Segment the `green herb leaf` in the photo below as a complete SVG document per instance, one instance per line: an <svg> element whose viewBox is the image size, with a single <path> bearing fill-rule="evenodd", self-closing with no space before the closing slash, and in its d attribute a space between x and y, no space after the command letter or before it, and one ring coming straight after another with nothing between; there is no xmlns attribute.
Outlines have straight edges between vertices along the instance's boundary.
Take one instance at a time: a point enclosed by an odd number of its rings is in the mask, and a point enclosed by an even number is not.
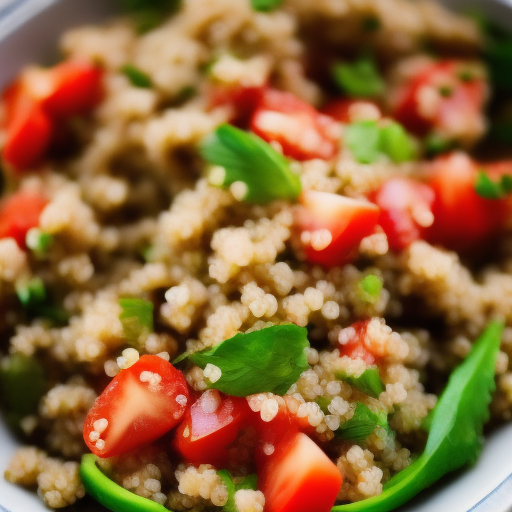
<svg viewBox="0 0 512 512"><path fill-rule="evenodd" d="M336 373L336 378L345 382L353 386L360 391L377 399L381 393L385 390L385 388L380 378L378 367L369 367L358 377L353 376L340 371Z"/></svg>
<svg viewBox="0 0 512 512"><path fill-rule="evenodd" d="M365 302L373 304L377 302L380 296L381 291L383 286L383 279L373 274L369 274L362 279L359 284L360 298Z"/></svg>
<svg viewBox="0 0 512 512"><path fill-rule="evenodd" d="M374 162L379 158L380 152L380 129L375 121L361 121L348 125L345 129L344 142L351 151L354 157L359 163L370 164Z"/></svg>
<svg viewBox="0 0 512 512"><path fill-rule="evenodd" d="M180 0L119 0L122 9L133 16L133 19L140 33L143 33L153 29L161 23L166 16L176 11L180 5Z"/></svg>
<svg viewBox="0 0 512 512"><path fill-rule="evenodd" d="M54 241L54 237L50 234L44 232L37 228L31 228L27 233L25 242L27 246L37 258L43 259L48 256L48 252Z"/></svg>
<svg viewBox="0 0 512 512"><path fill-rule="evenodd" d="M492 181L485 171L480 171L477 176L474 187L478 195L487 199L502 199L512 193L512 175L503 174L497 182Z"/></svg>
<svg viewBox="0 0 512 512"><path fill-rule="evenodd" d="M301 192L300 178L291 171L287 160L262 139L251 133L246 132L227 124L219 126L214 134L205 140L200 148L202 155L210 164L224 168L224 175L214 180L216 185L227 187L236 182L241 182L246 185L247 191L243 197L244 201L260 204L265 204L276 199L295 201Z"/></svg>
<svg viewBox="0 0 512 512"><path fill-rule="evenodd" d="M332 71L335 82L343 92L350 96L364 98L380 96L384 91L385 87L385 83L380 75L374 60L365 56L351 64L347 63L341 63L335 64Z"/></svg>
<svg viewBox="0 0 512 512"><path fill-rule="evenodd" d="M141 88L152 88L152 83L151 78L145 73L131 64L127 63L121 68L121 72L128 78L133 86Z"/></svg>
<svg viewBox="0 0 512 512"><path fill-rule="evenodd" d="M365 405L358 402L353 417L341 425L335 432L336 437L357 442L363 442L375 429L379 425L383 422L383 418L373 412Z"/></svg>
<svg viewBox="0 0 512 512"><path fill-rule="evenodd" d="M330 397L322 396L320 396L315 399L316 404L317 403L324 414L330 414L328 407L330 404L332 400Z"/></svg>
<svg viewBox="0 0 512 512"><path fill-rule="evenodd" d="M203 368L209 363L221 369L221 377L210 386L230 395L243 397L258 393L270 392L283 396L298 379L301 373L309 368L305 351L309 346L309 342L307 338L307 329L291 324L284 324L270 327L244 334L240 333L212 348L207 350L190 354L189 359L195 364Z"/></svg>
<svg viewBox="0 0 512 512"><path fill-rule="evenodd" d="M428 156L435 156L439 154L445 153L452 150L457 146L457 142L452 140L447 139L440 135L434 132L430 134L425 138L424 142L425 150Z"/></svg>
<svg viewBox="0 0 512 512"><path fill-rule="evenodd" d="M0 395L5 402L8 411L16 415L18 419L37 411L38 404L40 399L44 394L46 390L45 372L41 364L35 358L16 353L2 359L0 363Z"/></svg>
<svg viewBox="0 0 512 512"><path fill-rule="evenodd" d="M380 151L388 156L394 163L400 163L413 160L416 155L416 148L412 139L402 125L396 122L391 122L380 130Z"/></svg>
<svg viewBox="0 0 512 512"><path fill-rule="evenodd" d="M127 339L133 342L138 340L141 335L145 333L149 333L153 332L153 311L154 307L152 302L146 299L132 298L122 298L118 300L122 310L119 318L122 324L124 333Z"/></svg>
<svg viewBox="0 0 512 512"><path fill-rule="evenodd" d="M271 11L277 8L281 5L283 0L251 0L252 7L255 11L266 12Z"/></svg>
<svg viewBox="0 0 512 512"><path fill-rule="evenodd" d="M108 509L117 512L169 512L169 509L151 500L142 497L118 485L107 477L98 467L96 463L97 457L91 454L87 454L82 457L80 468L80 477L87 493L97 501Z"/></svg>
<svg viewBox="0 0 512 512"><path fill-rule="evenodd" d="M27 309L31 308L37 305L43 304L47 298L45 287L43 282L40 278L36 277L25 283L16 285L16 292L19 300L23 307Z"/></svg>
<svg viewBox="0 0 512 512"><path fill-rule="evenodd" d="M483 425L489 418L488 406L491 399L491 393L495 388L494 376L496 359L499 350L503 325L494 321L487 328L474 345L468 357L452 374L444 391L431 415L429 436L424 452L415 462L392 478L384 487L383 493L376 497L347 505L335 506L331 512L387 512L401 505L446 474L467 464L475 462L481 449Z"/></svg>
<svg viewBox="0 0 512 512"><path fill-rule="evenodd" d="M236 506L234 495L238 490L245 489L257 490L257 475L254 474L239 478L232 478L230 474L227 470L219 470L217 474L226 487L228 492L228 500L222 509L226 512L240 512Z"/></svg>

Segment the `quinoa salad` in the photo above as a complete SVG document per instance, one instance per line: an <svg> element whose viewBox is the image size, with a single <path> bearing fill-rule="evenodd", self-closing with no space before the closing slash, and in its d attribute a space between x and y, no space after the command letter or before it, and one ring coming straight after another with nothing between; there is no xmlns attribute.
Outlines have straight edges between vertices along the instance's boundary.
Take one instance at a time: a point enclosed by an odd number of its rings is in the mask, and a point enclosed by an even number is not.
<svg viewBox="0 0 512 512"><path fill-rule="evenodd" d="M119 16L100 25L70 29L60 39L61 60L48 68L35 63L22 69L3 92L0 105L1 194L0 199L0 405L3 417L22 444L3 473L7 481L34 490L50 509L70 506L88 494L112 511L345 512L392 510L447 474L477 461L483 432L512 418L512 159L512 37L480 16L458 16L434 2L398 0L123 0Z"/></svg>

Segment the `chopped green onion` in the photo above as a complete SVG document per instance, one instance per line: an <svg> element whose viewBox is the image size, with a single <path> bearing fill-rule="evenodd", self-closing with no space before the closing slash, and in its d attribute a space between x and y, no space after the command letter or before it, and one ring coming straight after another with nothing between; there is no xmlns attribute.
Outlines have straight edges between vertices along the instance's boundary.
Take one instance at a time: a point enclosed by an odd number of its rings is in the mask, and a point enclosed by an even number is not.
<svg viewBox="0 0 512 512"><path fill-rule="evenodd" d="M394 163L400 163L413 160L416 155L416 148L412 139L402 125L396 122L391 122L380 129L380 151L388 156Z"/></svg>
<svg viewBox="0 0 512 512"><path fill-rule="evenodd" d="M210 176L210 183L223 187L228 187L236 183L241 185L238 189L240 199L249 202L260 204L265 204L277 199L296 201L301 191L301 183L299 177L292 172L286 158L273 149L270 145L254 134L245 132L228 124L224 124L219 127L212 136L208 137L201 146L201 153L204 159L215 166L214 171Z"/></svg>
<svg viewBox="0 0 512 512"><path fill-rule="evenodd" d="M153 311L154 307L152 302L146 299L132 298L122 298L118 300L122 310L119 318L122 324L124 333L126 338L133 342L137 341L141 335L153 332Z"/></svg>
<svg viewBox="0 0 512 512"><path fill-rule="evenodd" d="M36 277L25 283L16 286L16 293L21 304L27 309L28 309L34 306L40 305L46 301L47 297L45 287L43 282L40 278Z"/></svg>
<svg viewBox="0 0 512 512"><path fill-rule="evenodd" d="M376 122L367 120L369 121L360 121L348 125L345 129L345 143L352 153L354 157L359 163L370 164L376 161L380 154L380 129Z"/></svg>
<svg viewBox="0 0 512 512"><path fill-rule="evenodd" d="M372 433L378 425L385 426L387 425L387 421L386 417L377 414L371 411L367 406L362 403L358 403L356 406L353 417L341 425L335 432L336 437L357 442L362 442Z"/></svg>
<svg viewBox="0 0 512 512"><path fill-rule="evenodd" d="M343 92L352 97L365 98L381 96L384 91L385 84L378 70L374 60L366 56L351 64L345 63L341 63L335 64L332 71L335 82Z"/></svg>
<svg viewBox="0 0 512 512"><path fill-rule="evenodd" d="M140 88L152 88L152 83L151 78L145 73L131 64L127 63L121 68L121 72L128 78L133 86Z"/></svg>
<svg viewBox="0 0 512 512"><path fill-rule="evenodd" d="M500 346L503 325L493 321L474 344L470 353L460 366L454 370L445 389L426 423L429 427L429 435L423 454L409 466L401 471L385 484L383 492L378 496L359 502L333 507L332 512L388 512L398 507L451 471L475 462L481 450L483 425L489 418L489 406L492 392L495 388L495 365Z"/></svg>
<svg viewBox="0 0 512 512"><path fill-rule="evenodd" d="M381 291L383 286L383 280L379 277L372 274L369 274L362 279L359 284L360 296L363 301L373 304L377 302L380 296Z"/></svg>
<svg viewBox="0 0 512 512"><path fill-rule="evenodd" d="M54 238L51 234L43 232L38 228L32 228L27 232L26 239L26 244L29 249L33 252L36 257L41 259L46 257L50 248L54 242Z"/></svg>
<svg viewBox="0 0 512 512"><path fill-rule="evenodd" d="M217 474L227 489L228 495L228 499L226 503L223 507L224 512L239 512L235 500L235 493L239 490L248 489L253 490L257 490L257 475L254 474L243 477L233 478L227 470L219 470Z"/></svg>
<svg viewBox="0 0 512 512"><path fill-rule="evenodd" d="M336 372L336 378L345 382L353 386L360 391L377 399L379 396L385 389L384 385L381 380L378 368L374 367L369 367L358 377L353 376L341 371Z"/></svg>
<svg viewBox="0 0 512 512"><path fill-rule="evenodd" d="M82 457L80 468L80 477L87 493L100 503L110 510L117 512L170 512L167 508L151 500L142 497L118 485L106 476L98 467L96 463L97 457L91 454L87 454Z"/></svg>
<svg viewBox="0 0 512 512"><path fill-rule="evenodd" d="M204 368L208 365L216 369L216 378L209 386L229 395L243 397L258 393L270 392L283 396L298 379L301 373L309 368L305 351L309 346L307 335L307 329L291 324L281 324L244 334L240 333L212 348L202 351L189 354L188 359L199 367Z"/></svg>
<svg viewBox="0 0 512 512"><path fill-rule="evenodd" d="M255 11L266 12L271 11L277 8L281 5L283 0L251 0L252 7Z"/></svg>
<svg viewBox="0 0 512 512"><path fill-rule="evenodd" d="M477 194L483 198L496 200L497 199L503 199L512 193L512 175L505 174L496 182L489 177L485 171L480 171L477 176L474 187Z"/></svg>

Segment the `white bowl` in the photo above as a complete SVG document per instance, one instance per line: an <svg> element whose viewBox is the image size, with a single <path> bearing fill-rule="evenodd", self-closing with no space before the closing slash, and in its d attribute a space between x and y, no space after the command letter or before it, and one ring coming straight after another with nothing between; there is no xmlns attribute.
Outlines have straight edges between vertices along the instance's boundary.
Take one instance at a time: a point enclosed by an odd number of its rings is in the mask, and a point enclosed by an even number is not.
<svg viewBox="0 0 512 512"><path fill-rule="evenodd" d="M45 62L56 53L57 41L61 33L68 28L85 23L100 21L112 13L115 3L111 0L0 0L0 88L6 85L23 65L30 62ZM444 478L442 482L425 491L396 512L512 512L512 423L494 432L486 441L483 452L476 466ZM18 444L0 419L0 512L4 506L11 512L48 512L46 508L35 494L8 483L1 477ZM461 9L477 7L495 20L512 26L512 0L444 0L445 4ZM79 507L81 511L98 512L105 509L99 505L89 503Z"/></svg>

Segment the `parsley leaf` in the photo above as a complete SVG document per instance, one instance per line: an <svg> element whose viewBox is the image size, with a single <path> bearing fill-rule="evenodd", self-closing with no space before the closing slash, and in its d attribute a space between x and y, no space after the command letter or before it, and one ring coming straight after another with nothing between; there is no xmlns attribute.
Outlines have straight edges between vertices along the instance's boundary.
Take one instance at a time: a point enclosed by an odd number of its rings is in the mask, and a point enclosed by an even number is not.
<svg viewBox="0 0 512 512"><path fill-rule="evenodd" d="M474 187L477 194L482 197L488 199L502 199L512 193L512 175L505 174L495 183L484 171L480 171L477 176Z"/></svg>
<svg viewBox="0 0 512 512"><path fill-rule="evenodd" d="M365 302L372 304L376 303L378 301L383 285L383 279L373 274L369 274L360 281L358 286L360 291L360 298Z"/></svg>
<svg viewBox="0 0 512 512"><path fill-rule="evenodd" d="M425 150L428 156L435 156L439 154L445 153L454 149L457 145L456 141L447 139L440 135L434 132L433 132L424 139Z"/></svg>
<svg viewBox="0 0 512 512"><path fill-rule="evenodd" d="M305 349L310 346L307 337L307 329L291 324L284 324L270 327L244 334L240 333L210 349L189 354L188 358L195 364L203 368L209 363L221 369L221 377L210 386L230 395L243 397L258 393L271 392L278 395L284 395L288 390L298 379L301 373L309 368Z"/></svg>
<svg viewBox="0 0 512 512"><path fill-rule="evenodd" d="M346 372L336 372L336 378L345 382L353 386L360 391L373 397L376 398L385 390L384 386L380 378L378 367L369 367L358 377L344 373Z"/></svg>
<svg viewBox="0 0 512 512"><path fill-rule="evenodd" d="M387 512L406 502L420 491L429 486L446 474L467 464L475 462L481 449L483 425L489 418L488 406L491 399L491 393L495 388L494 376L496 359L499 350L503 325L497 322L492 322L474 345L469 355L461 365L454 370L443 393L431 414L429 435L424 452L417 460L390 480L384 487L383 493L379 496L358 502L334 507L331 512Z"/></svg>
<svg viewBox="0 0 512 512"><path fill-rule="evenodd" d="M345 143L351 151L354 157L359 163L368 164L375 162L382 154L387 155L394 163L400 163L414 159L416 155L416 149L413 141L406 131L399 123L391 122L381 128L376 121L368 120L355 122L349 125L345 128Z"/></svg>
<svg viewBox="0 0 512 512"><path fill-rule="evenodd" d="M372 412L367 406L362 403L358 403L354 412L353 417L341 425L335 432L336 437L357 442L362 442L374 431L377 425L387 427L387 417Z"/></svg>
<svg viewBox="0 0 512 512"><path fill-rule="evenodd" d="M127 63L121 68L121 72L128 78L133 86L140 88L151 88L152 84L151 78L145 73L131 64Z"/></svg>
<svg viewBox="0 0 512 512"><path fill-rule="evenodd" d="M226 188L236 182L242 182L246 187L246 191L242 198L245 201L260 204L265 204L276 199L295 201L301 192L301 183L299 177L292 172L286 158L273 149L270 145L254 134L245 132L228 124L223 124L214 133L204 141L200 149L203 158L213 165L224 167L223 174L219 179L215 179L215 184Z"/></svg>
<svg viewBox="0 0 512 512"><path fill-rule="evenodd" d="M37 228L31 228L27 233L25 242L27 246L36 257L40 259L44 259L48 254L48 252L54 241L54 237L50 234L44 232Z"/></svg>
<svg viewBox="0 0 512 512"><path fill-rule="evenodd" d="M251 0L252 7L255 11L266 12L271 11L277 8L281 5L283 0Z"/></svg>
<svg viewBox="0 0 512 512"><path fill-rule="evenodd" d="M46 290L43 282L40 278L36 277L25 283L16 286L16 293L21 304L27 309L29 309L33 307L44 303L47 299Z"/></svg>
<svg viewBox="0 0 512 512"><path fill-rule="evenodd" d="M133 19L140 33L146 32L158 26L163 19L168 15L174 12L179 8L180 0L118 0L124 11L133 16Z"/></svg>
<svg viewBox="0 0 512 512"><path fill-rule="evenodd" d="M149 333L153 332L153 311L154 307L152 302L146 299L134 298L122 298L118 300L122 310L119 318L122 324L125 337L132 342L137 341L140 336L145 333Z"/></svg>
<svg viewBox="0 0 512 512"><path fill-rule="evenodd" d="M380 96L384 91L385 87L385 83L380 75L374 60L367 56L363 56L352 64L346 63L338 63L334 65L332 71L335 82L343 92L350 96L364 98Z"/></svg>
<svg viewBox="0 0 512 512"><path fill-rule="evenodd" d="M239 512L235 500L235 494L238 490L245 489L257 490L257 475L253 474L245 477L233 478L227 470L221 470L216 472L217 474L227 489L228 495L228 499L222 510L226 512Z"/></svg>

